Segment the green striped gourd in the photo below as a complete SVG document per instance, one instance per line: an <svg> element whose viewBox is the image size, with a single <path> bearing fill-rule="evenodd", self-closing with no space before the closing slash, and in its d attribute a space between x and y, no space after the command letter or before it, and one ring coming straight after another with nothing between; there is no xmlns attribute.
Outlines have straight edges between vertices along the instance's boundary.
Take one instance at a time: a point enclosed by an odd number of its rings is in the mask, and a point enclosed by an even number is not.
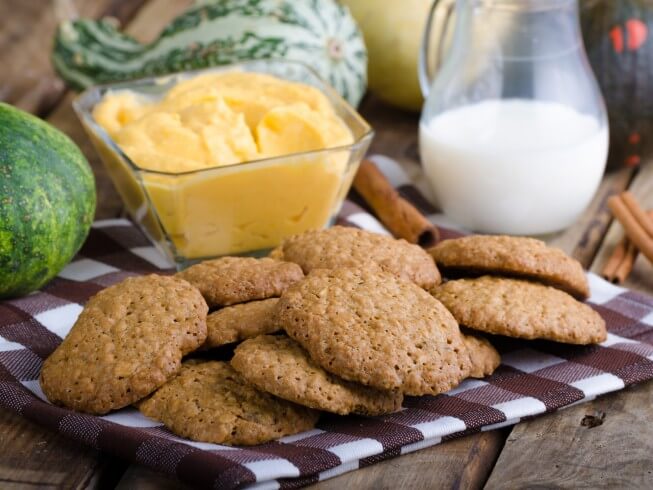
<svg viewBox="0 0 653 490"><path fill-rule="evenodd" d="M355 107L366 89L367 55L362 36L349 11L335 0L204 0L195 4L171 22L156 40L149 44L142 44L119 31L111 21L82 19L62 22L56 33L52 57L53 63L60 76L73 87L80 89L97 84L166 74L179 71L260 59L282 59L302 62L312 67Z"/></svg>
<svg viewBox="0 0 653 490"><path fill-rule="evenodd" d="M65 134L43 121L10 105L0 102L0 299L22 296L41 287L57 275L79 250L89 232L94 215L96 203L95 184L92 171L82 152Z"/></svg>

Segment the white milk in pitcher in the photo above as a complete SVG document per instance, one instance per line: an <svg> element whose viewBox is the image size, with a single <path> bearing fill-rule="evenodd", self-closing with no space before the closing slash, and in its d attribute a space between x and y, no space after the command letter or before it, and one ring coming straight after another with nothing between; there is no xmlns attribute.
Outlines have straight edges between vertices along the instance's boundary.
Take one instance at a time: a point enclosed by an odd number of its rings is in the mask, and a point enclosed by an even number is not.
<svg viewBox="0 0 653 490"><path fill-rule="evenodd" d="M591 201L604 171L608 148L608 129L595 118L579 113L565 105L547 102L517 99L491 100L446 111L420 126L420 153L426 175L444 212L454 221L471 230L492 233L523 234L543 234L560 230L572 224Z"/></svg>

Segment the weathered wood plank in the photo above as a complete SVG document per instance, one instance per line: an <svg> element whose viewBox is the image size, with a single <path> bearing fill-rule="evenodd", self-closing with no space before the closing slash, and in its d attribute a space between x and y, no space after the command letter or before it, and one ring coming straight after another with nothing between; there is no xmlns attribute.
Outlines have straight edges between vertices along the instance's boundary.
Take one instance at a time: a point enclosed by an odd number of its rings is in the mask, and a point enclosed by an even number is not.
<svg viewBox="0 0 653 490"><path fill-rule="evenodd" d="M102 468L115 463L110 457L100 455L97 451L73 442L51 431L46 430L11 412L0 410L0 488L25 488L31 486L39 486L55 488L84 488Z"/></svg>
<svg viewBox="0 0 653 490"><path fill-rule="evenodd" d="M580 405L516 426L509 437L487 485L487 490L524 488L653 488L653 465L650 460L653 449L653 433L650 422L653 399L653 383L649 382L639 386ZM592 428L587 427L587 416L597 421L604 417L601 425Z"/></svg>
<svg viewBox="0 0 653 490"><path fill-rule="evenodd" d="M104 15L111 15L123 21L129 20L145 0L97 0L92 2L80 0L4 0L0 5L0 17L3 26L0 30L0 64L3 70L0 86L0 99L26 110L40 115L45 113L58 102L65 92L65 85L56 75L50 63L50 54L53 36L56 26L60 19L75 15L93 17Z"/></svg>

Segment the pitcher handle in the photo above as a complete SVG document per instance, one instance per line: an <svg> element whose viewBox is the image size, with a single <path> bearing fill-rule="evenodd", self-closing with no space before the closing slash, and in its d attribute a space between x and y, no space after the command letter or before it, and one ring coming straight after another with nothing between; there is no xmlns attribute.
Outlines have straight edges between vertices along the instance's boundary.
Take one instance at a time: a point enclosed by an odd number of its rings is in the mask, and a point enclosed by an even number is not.
<svg viewBox="0 0 653 490"><path fill-rule="evenodd" d="M418 61L418 77L421 91L424 98L428 97L432 80L428 70L429 52L430 39L434 15L437 9L440 4L440 0L434 0L430 8L423 34L420 49ZM448 7L448 11L443 23L443 28L438 41L438 65L441 63L444 47L445 36L447 31L447 26L451 13L452 8L454 4L450 3ZM439 67L437 65L434 71Z"/></svg>

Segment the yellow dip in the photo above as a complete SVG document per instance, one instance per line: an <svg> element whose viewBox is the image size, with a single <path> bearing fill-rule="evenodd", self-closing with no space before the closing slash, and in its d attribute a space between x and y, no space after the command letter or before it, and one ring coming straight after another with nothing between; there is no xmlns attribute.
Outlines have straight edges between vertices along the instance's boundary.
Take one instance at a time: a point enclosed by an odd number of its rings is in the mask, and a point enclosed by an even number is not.
<svg viewBox="0 0 653 490"><path fill-rule="evenodd" d="M242 72L203 75L178 83L161 100L153 101L129 91L107 93L93 111L94 118L141 171L143 183L161 224L180 257L192 259L258 250L276 246L284 237L309 229L323 227L336 210L342 186L347 184L348 150L307 155L300 152L344 146L353 142L352 134L323 93L308 85L286 81L268 75ZM144 214L138 185L117 172L118 162L107 163L133 216ZM110 159L107 151L101 151L105 160Z"/></svg>

